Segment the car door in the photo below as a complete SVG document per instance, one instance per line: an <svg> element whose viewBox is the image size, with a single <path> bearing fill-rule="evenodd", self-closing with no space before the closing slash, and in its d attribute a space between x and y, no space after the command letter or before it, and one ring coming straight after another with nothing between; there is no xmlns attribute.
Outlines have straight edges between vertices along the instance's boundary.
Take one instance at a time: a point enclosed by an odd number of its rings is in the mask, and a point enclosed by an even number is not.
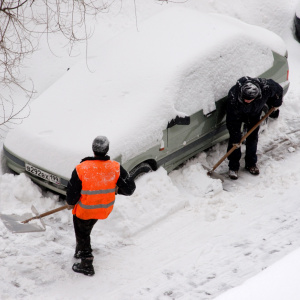
<svg viewBox="0 0 300 300"><path fill-rule="evenodd" d="M215 131L213 137L212 144L215 144L229 138L229 134L226 125L226 105L227 97L224 97L216 102L216 124Z"/></svg>
<svg viewBox="0 0 300 300"><path fill-rule="evenodd" d="M212 140L214 132L217 115L215 110L207 115L204 115L202 110L190 116L190 123L187 125L176 124L176 122L170 122L167 131L167 148L169 156L169 160L166 164L167 166L171 164L178 165L186 160L200 151L210 147Z"/></svg>

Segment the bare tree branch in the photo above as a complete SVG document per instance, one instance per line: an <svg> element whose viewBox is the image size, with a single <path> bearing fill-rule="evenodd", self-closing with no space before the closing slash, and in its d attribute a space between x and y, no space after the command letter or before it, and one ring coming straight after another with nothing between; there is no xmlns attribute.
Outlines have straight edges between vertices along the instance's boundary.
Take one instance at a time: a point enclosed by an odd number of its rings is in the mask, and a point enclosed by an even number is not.
<svg viewBox="0 0 300 300"><path fill-rule="evenodd" d="M16 121L20 121L24 116L24 112L34 92L33 86L30 88L25 87L25 78L21 74L20 68L25 58L29 56L38 49L38 43L41 36L45 34L49 37L51 34L58 33L63 36L72 49L74 44L81 41L86 42L91 35L87 26L87 16L95 16L102 12L106 11L115 0L41 0L37 1L33 0L0 0L0 129L9 128L8 123L12 124ZM25 96L25 103L20 107L16 105L14 99L12 99L11 92L19 89Z"/></svg>

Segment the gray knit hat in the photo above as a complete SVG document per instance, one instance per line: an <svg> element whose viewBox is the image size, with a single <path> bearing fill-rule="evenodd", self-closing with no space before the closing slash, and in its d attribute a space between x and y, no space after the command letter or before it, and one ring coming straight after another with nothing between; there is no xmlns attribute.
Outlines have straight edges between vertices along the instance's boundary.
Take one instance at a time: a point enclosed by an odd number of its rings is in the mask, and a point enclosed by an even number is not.
<svg viewBox="0 0 300 300"><path fill-rule="evenodd" d="M105 136L97 136L94 140L92 145L92 149L95 154L105 155L108 152L109 148L109 141L107 137Z"/></svg>

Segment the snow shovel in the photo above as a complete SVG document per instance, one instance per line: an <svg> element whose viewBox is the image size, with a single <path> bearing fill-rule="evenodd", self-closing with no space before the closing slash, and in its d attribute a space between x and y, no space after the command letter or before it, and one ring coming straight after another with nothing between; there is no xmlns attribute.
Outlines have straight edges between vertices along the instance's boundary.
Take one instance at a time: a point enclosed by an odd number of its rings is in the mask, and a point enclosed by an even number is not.
<svg viewBox="0 0 300 300"><path fill-rule="evenodd" d="M255 124L242 138L239 143L240 144L235 144L213 167L213 168L208 171L206 175L210 176L214 173L215 173L214 171L229 155L235 150L240 147L244 140L260 125L264 120L268 118L271 113L277 109L278 108L272 107L260 120L260 121Z"/></svg>
<svg viewBox="0 0 300 300"><path fill-rule="evenodd" d="M29 213L25 214L21 216L15 215L16 214L10 215L0 214L0 218L1 218L4 224L11 232L16 233L36 232L45 231L46 229L45 225L42 219L40 219L44 217L65 209L70 209L74 206L68 204L49 211L41 214L40 215L34 206L31 207L32 211L35 215L35 216L31 217L33 216ZM41 220L37 223L35 223L29 224L30 221L35 220L39 220L37 219ZM24 218L28 218L26 219L24 221Z"/></svg>

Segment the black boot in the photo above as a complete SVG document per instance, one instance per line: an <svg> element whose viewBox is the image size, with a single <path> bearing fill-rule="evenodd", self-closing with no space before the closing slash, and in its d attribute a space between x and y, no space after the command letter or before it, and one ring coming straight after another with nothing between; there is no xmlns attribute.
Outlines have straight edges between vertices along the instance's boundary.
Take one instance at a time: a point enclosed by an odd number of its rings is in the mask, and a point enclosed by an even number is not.
<svg viewBox="0 0 300 300"><path fill-rule="evenodd" d="M76 250L74 254L74 258L78 259L83 258L81 256L81 252L83 251L78 251Z"/></svg>
<svg viewBox="0 0 300 300"><path fill-rule="evenodd" d="M91 276L95 274L93 264L93 257L86 257L88 258L83 258L81 259L81 263L75 263L72 268L74 272L81 273L88 276Z"/></svg>
<svg viewBox="0 0 300 300"><path fill-rule="evenodd" d="M82 250L84 251L78 250L76 249L75 253L74 254L74 258L79 259L91 257L93 258L93 256L91 251L86 251Z"/></svg>

